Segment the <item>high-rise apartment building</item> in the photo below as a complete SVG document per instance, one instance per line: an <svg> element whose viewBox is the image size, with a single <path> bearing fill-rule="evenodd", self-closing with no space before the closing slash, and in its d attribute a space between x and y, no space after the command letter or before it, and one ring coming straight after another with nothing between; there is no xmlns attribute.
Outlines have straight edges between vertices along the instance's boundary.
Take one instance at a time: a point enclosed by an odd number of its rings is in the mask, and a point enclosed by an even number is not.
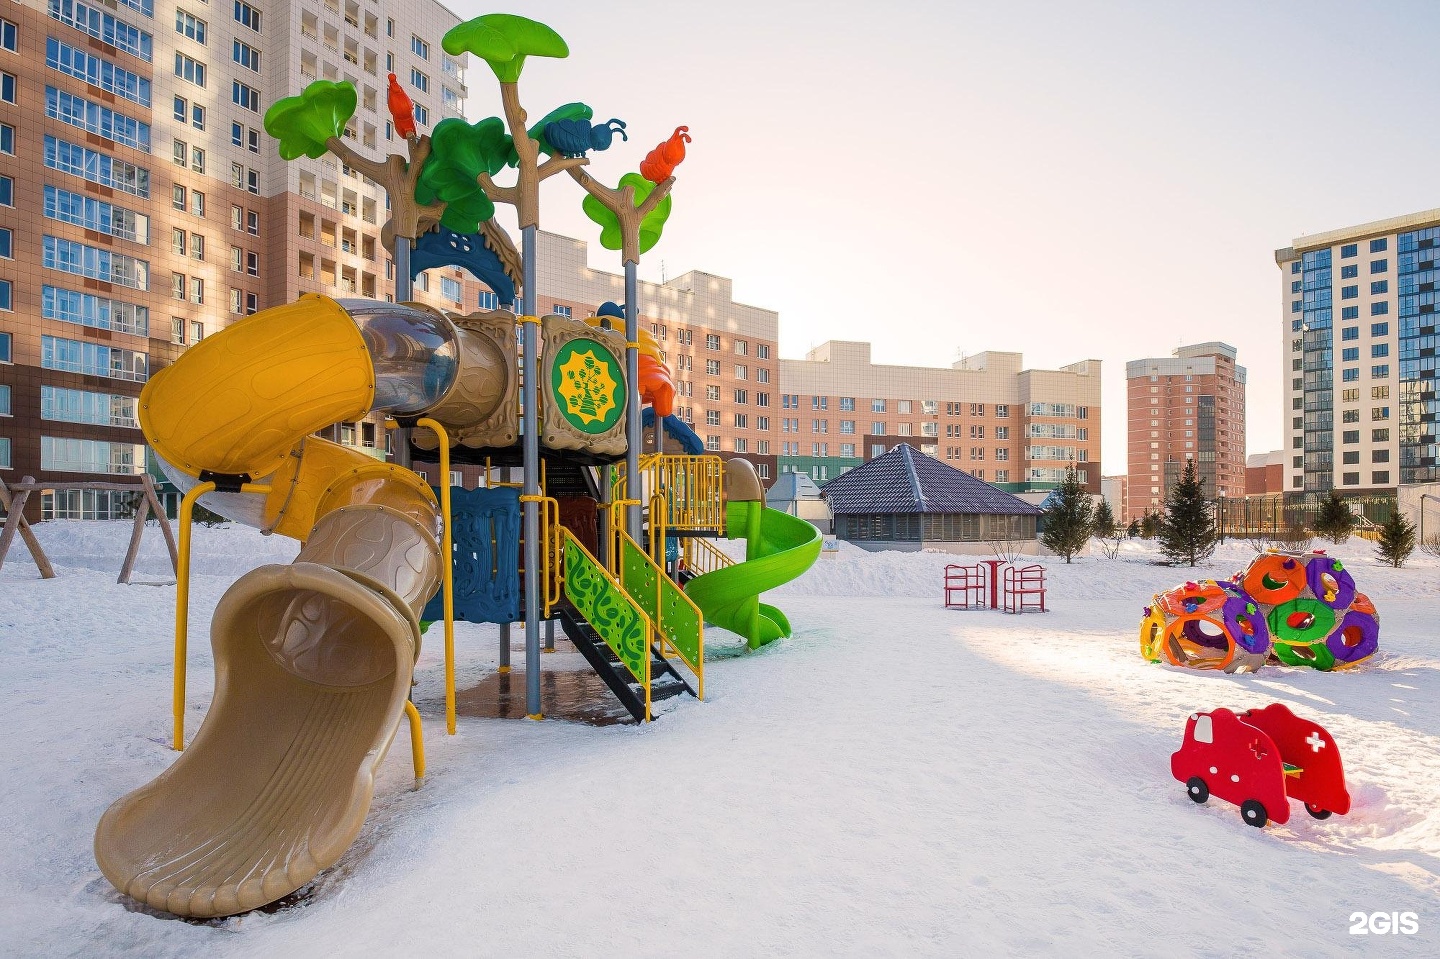
<svg viewBox="0 0 1440 959"><path fill-rule="evenodd" d="M394 288L379 234L386 216L383 192L330 157L285 163L262 128L263 111L320 77L354 82L360 103L345 135L374 155L404 148L389 126L383 95L387 71L408 82L422 132L464 108L464 63L440 51L437 39L459 19L434 0L403 4L373 0L316 0L279 8L257 0L27 0L0 8L0 477L34 476L58 489L39 501L46 516L109 516L110 494L66 492L65 483L143 471L146 456L136 417L136 397L147 378L194 342L236 318L311 291L385 297ZM447 275L418 296L441 305L466 299L457 282ZM372 425L357 424L337 436L384 452Z"/></svg>
<svg viewBox="0 0 1440 959"><path fill-rule="evenodd" d="M1296 238L1291 246L1275 252L1281 275L1284 372L1288 383L1286 492L1390 492L1399 484L1440 480L1436 421L1440 408L1436 393L1436 263L1440 240L1440 213L1437 209Z"/></svg>
<svg viewBox="0 0 1440 959"><path fill-rule="evenodd" d="M804 472L823 482L904 442L1012 492L1054 488L1072 462L1091 491L1100 491L1100 360L1086 360L1055 370L1025 370L1020 353L992 352L973 355L946 368L873 364L870 343L829 341L811 350L805 359L780 361L779 470Z"/></svg>
<svg viewBox="0 0 1440 959"><path fill-rule="evenodd" d="M1246 368L1236 365L1237 349L1225 343L1210 342L1177 348L1170 357L1135 360L1127 363L1127 445L1129 506L1133 519L1163 506L1167 491L1178 480L1186 462L1194 460L1207 497L1243 495L1245 488L1245 398Z"/></svg>

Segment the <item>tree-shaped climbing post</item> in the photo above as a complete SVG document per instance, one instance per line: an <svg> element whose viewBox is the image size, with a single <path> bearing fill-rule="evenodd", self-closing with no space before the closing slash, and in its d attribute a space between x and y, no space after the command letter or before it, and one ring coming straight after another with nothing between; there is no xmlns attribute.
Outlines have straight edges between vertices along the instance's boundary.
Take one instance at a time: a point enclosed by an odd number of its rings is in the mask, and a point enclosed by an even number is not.
<svg viewBox="0 0 1440 959"><path fill-rule="evenodd" d="M522 235L523 280L521 301L524 318L521 341L524 374L522 384L523 406L522 429L524 563L526 571L540 570L539 502L538 357L536 306L536 235L539 219L539 183L550 176L584 164L586 159L553 155L540 163L541 143L525 125L527 116L519 97L518 82L528 56L566 58L569 48L559 34L544 24L515 15L489 13L448 30L442 41L442 48L453 57L469 52L488 64L499 82L504 117L512 144L516 183L503 188L492 180L497 170L476 168L475 178L490 201L514 205ZM541 719L539 610L541 605L539 576L529 572L525 578L525 614L527 715Z"/></svg>
<svg viewBox="0 0 1440 959"><path fill-rule="evenodd" d="M638 466L641 412L638 400L638 265L641 254L652 248L659 240L672 206L673 170L684 159L685 145L690 139L686 127L681 126L667 140L656 147L641 163L641 172L624 174L615 188L606 187L577 166L567 171L588 193L582 207L588 216L601 226L601 247L621 251L625 280L626 365L633 398L627 410L627 433L633 440L627 447L626 466L627 490L639 489ZM641 509L638 505L627 508L627 526L635 539L640 538ZM657 453L663 449L663 430L658 415L654 424Z"/></svg>

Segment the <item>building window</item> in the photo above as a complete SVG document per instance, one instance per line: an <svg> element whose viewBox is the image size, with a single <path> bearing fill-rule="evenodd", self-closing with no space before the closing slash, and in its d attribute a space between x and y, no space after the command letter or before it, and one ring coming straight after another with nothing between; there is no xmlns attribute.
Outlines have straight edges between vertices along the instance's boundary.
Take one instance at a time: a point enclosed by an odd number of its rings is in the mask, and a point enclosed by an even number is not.
<svg viewBox="0 0 1440 959"><path fill-rule="evenodd" d="M1358 277L1358 265L1348 265L1342 266L1341 273L1341 279L1352 279ZM1299 292L1299 290L1295 289L1295 284L1292 284L1292 293Z"/></svg>
<svg viewBox="0 0 1440 959"><path fill-rule="evenodd" d="M256 72L260 72L261 55L260 51L237 39L233 41L233 51L232 55L235 62L240 65Z"/></svg>
<svg viewBox="0 0 1440 959"><path fill-rule="evenodd" d="M260 101L259 91L235 79L232 83L232 102L252 112L258 113Z"/></svg>
<svg viewBox="0 0 1440 959"><path fill-rule="evenodd" d="M18 52L18 37L16 24L8 20L0 19L0 47L11 52Z"/></svg>
<svg viewBox="0 0 1440 959"><path fill-rule="evenodd" d="M423 60L429 60L429 43L412 34L411 43L412 52L417 56Z"/></svg>
<svg viewBox="0 0 1440 959"><path fill-rule="evenodd" d="M421 92L429 92L429 79L428 75L412 67L410 77L411 83L415 88Z"/></svg>
<svg viewBox="0 0 1440 959"><path fill-rule="evenodd" d="M1371 323L1371 337L1381 337L1388 336L1389 328L1388 322Z"/></svg>
<svg viewBox="0 0 1440 959"><path fill-rule="evenodd" d="M1371 375L1373 379L1383 379L1388 377L1389 373L1389 364L1377 364L1372 366Z"/></svg>
<svg viewBox="0 0 1440 959"><path fill-rule="evenodd" d="M234 20L244 26L258 33L261 31L261 12L241 0L234 0Z"/></svg>
<svg viewBox="0 0 1440 959"><path fill-rule="evenodd" d="M175 54L175 76L202 88L206 87L206 64L180 53Z"/></svg>
<svg viewBox="0 0 1440 959"><path fill-rule="evenodd" d="M1358 297L1358 285L1350 285L1348 286L1343 286L1341 291L1342 299L1353 299Z"/></svg>
<svg viewBox="0 0 1440 959"><path fill-rule="evenodd" d="M1388 259L1377 259L1370 262L1370 271L1371 275L1386 272L1388 268Z"/></svg>
<svg viewBox="0 0 1440 959"><path fill-rule="evenodd" d="M720 364L718 360L706 360L706 374L717 376L720 374Z"/></svg>
<svg viewBox="0 0 1440 959"><path fill-rule="evenodd" d="M1372 295L1388 294L1388 280L1372 281L1370 291Z"/></svg>
<svg viewBox="0 0 1440 959"><path fill-rule="evenodd" d="M1371 316L1388 315L1389 309L1389 303L1385 301L1371 303Z"/></svg>
<svg viewBox="0 0 1440 959"><path fill-rule="evenodd" d="M419 125L428 126L428 109L421 104L414 104L414 118Z"/></svg>
<svg viewBox="0 0 1440 959"><path fill-rule="evenodd" d="M720 336L717 334L707 334L705 346L707 350L718 351L720 348Z"/></svg>

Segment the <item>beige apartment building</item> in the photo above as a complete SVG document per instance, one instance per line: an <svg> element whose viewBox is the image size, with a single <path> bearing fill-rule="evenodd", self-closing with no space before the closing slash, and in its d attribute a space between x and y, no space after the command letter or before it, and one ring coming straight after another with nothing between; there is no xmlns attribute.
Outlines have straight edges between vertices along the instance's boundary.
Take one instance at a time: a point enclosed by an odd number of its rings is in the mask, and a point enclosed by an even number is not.
<svg viewBox="0 0 1440 959"><path fill-rule="evenodd" d="M1047 490L1060 483L1067 465L1076 464L1083 482L1096 494L1100 489L1100 360L1085 360L1054 370L1024 370L1022 354L994 351L973 355L944 368L874 364L869 342L829 341L811 350L804 359L780 361L779 470L804 472L821 483L904 442L1011 492Z"/></svg>
<svg viewBox="0 0 1440 959"><path fill-rule="evenodd" d="M1134 360L1127 363L1128 521L1162 508L1168 491L1176 483L1187 461L1194 460L1207 497L1240 496L1245 493L1245 402L1246 368L1236 365L1237 350L1226 343L1210 342L1177 348L1170 357Z"/></svg>
<svg viewBox="0 0 1440 959"><path fill-rule="evenodd" d="M1436 254L1440 236L1440 208L1295 238L1290 246L1274 252L1281 279L1282 353L1287 386L1285 492L1391 493L1398 485L1440 481L1437 389Z"/></svg>
<svg viewBox="0 0 1440 959"><path fill-rule="evenodd" d="M235 319L310 291L383 297L393 288L379 242L385 203L380 190L329 158L284 163L261 126L264 109L319 77L352 80L361 100L348 135L377 153L398 147L381 98L389 70L408 82L422 130L464 109L464 63L441 52L437 39L459 19L433 0L405 4L372 0L321 0L277 8L257 0L29 0L0 7L0 479L30 475L57 488L37 504L46 516L109 516L113 505L111 494L65 490L65 483L142 472L147 460L135 413L136 397L147 378L193 343ZM336 433L384 453L373 426L336 429ZM309 252L318 284L303 275L299 260Z"/></svg>

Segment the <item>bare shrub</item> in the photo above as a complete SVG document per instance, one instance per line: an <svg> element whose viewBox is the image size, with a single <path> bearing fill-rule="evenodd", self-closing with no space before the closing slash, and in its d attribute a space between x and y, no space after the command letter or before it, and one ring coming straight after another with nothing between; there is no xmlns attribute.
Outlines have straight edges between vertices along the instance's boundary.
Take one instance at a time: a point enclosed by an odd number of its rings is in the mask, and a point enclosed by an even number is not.
<svg viewBox="0 0 1440 959"><path fill-rule="evenodd" d="M1284 531L1278 531L1274 537L1274 544L1288 550L1301 552L1310 550L1314 541L1314 534L1302 526L1289 526Z"/></svg>
<svg viewBox="0 0 1440 959"><path fill-rule="evenodd" d="M1433 557L1440 558L1440 534L1433 534L1428 536L1420 544L1420 549L1425 553Z"/></svg>
<svg viewBox="0 0 1440 959"><path fill-rule="evenodd" d="M1103 536L1098 535L1093 538L1096 547L1103 556L1108 559L1116 559L1122 544L1126 538L1121 531L1110 535Z"/></svg>
<svg viewBox="0 0 1440 959"><path fill-rule="evenodd" d="M997 559L1012 565L1024 555L1023 548L1026 541L1022 540L990 540L985 542Z"/></svg>

